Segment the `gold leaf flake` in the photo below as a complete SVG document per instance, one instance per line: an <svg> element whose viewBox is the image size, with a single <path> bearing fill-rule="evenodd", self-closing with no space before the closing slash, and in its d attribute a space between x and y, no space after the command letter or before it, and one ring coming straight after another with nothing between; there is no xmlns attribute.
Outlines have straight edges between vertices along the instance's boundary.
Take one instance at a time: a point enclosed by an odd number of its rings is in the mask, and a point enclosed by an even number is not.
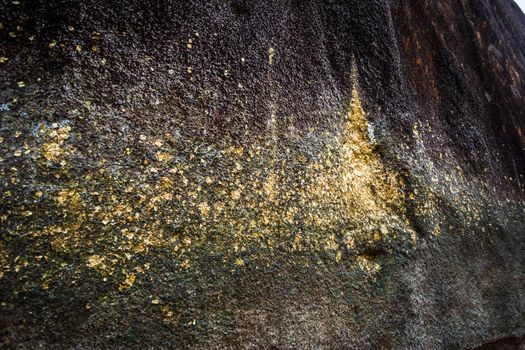
<svg viewBox="0 0 525 350"><path fill-rule="evenodd" d="M336 261L339 262L342 258L343 254L342 251L337 251L336 256Z"/></svg>
<svg viewBox="0 0 525 350"><path fill-rule="evenodd" d="M245 263L243 259L239 257L239 259L238 257L235 261L235 265L239 267L241 267L245 266Z"/></svg>
<svg viewBox="0 0 525 350"><path fill-rule="evenodd" d="M241 191L237 189L237 190L232 191L231 194L231 198L235 200L239 199L241 195Z"/></svg>
<svg viewBox="0 0 525 350"><path fill-rule="evenodd" d="M198 207L203 217L207 217L209 215L210 209L209 205L205 202L198 204Z"/></svg>
<svg viewBox="0 0 525 350"><path fill-rule="evenodd" d="M173 157L172 155L166 152L157 152L156 155L157 160L160 162L164 162L166 163L170 161Z"/></svg>
<svg viewBox="0 0 525 350"><path fill-rule="evenodd" d="M59 157L63 154L63 151L60 146L57 142L50 142L52 143L47 143L43 145L43 154L46 159L50 161L57 161Z"/></svg>
<svg viewBox="0 0 525 350"><path fill-rule="evenodd" d="M96 268L101 266L103 264L104 258L98 255L93 255L88 257L88 264L87 262L88 267L92 268Z"/></svg>
<svg viewBox="0 0 525 350"><path fill-rule="evenodd" d="M123 281L119 287L119 291L124 291L132 287L136 279L136 278L135 274L129 274L131 275L127 275L127 276L124 281Z"/></svg>

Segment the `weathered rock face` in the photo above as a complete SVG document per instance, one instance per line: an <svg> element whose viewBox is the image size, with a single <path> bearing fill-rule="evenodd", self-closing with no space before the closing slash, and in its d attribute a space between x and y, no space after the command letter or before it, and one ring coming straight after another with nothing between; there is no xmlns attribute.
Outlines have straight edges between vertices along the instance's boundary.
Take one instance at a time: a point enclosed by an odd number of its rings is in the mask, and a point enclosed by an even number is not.
<svg viewBox="0 0 525 350"><path fill-rule="evenodd" d="M462 0L156 1L1 1L0 184L0 342L3 348L386 349L435 349L518 346L525 331L525 193L525 17L511 0Z"/></svg>

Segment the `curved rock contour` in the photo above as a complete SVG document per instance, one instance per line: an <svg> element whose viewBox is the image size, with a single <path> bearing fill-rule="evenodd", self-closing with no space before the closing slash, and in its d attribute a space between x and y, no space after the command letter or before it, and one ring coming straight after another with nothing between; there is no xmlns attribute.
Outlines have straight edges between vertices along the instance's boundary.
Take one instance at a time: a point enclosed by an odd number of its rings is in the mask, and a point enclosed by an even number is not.
<svg viewBox="0 0 525 350"><path fill-rule="evenodd" d="M522 343L525 327L525 151L525 16L511 0L412 0L202 1L0 0L0 54L0 343L3 348L87 349L110 348L225 349L459 349Z"/></svg>

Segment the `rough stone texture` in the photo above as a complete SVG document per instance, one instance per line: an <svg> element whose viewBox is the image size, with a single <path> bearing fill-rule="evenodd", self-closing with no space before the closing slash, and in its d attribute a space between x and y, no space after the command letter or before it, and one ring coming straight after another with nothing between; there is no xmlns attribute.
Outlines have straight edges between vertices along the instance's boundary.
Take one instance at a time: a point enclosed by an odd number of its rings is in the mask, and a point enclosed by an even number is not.
<svg viewBox="0 0 525 350"><path fill-rule="evenodd" d="M0 347L7 349L98 349L102 348L233 349L519 349L525 330L525 177L525 17L511 0L310 0L294 1L260 0L204 1L0 0L0 147Z"/></svg>

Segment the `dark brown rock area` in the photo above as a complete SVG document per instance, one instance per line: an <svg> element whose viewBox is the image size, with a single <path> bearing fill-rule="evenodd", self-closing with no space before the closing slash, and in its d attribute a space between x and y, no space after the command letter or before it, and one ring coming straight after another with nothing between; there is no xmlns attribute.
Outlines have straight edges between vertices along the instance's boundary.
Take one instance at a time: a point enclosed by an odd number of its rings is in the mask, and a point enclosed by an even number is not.
<svg viewBox="0 0 525 350"><path fill-rule="evenodd" d="M0 348L14 349L520 349L525 328L525 16L511 0L308 0L298 1L256 0L204 1L0 0Z"/></svg>

